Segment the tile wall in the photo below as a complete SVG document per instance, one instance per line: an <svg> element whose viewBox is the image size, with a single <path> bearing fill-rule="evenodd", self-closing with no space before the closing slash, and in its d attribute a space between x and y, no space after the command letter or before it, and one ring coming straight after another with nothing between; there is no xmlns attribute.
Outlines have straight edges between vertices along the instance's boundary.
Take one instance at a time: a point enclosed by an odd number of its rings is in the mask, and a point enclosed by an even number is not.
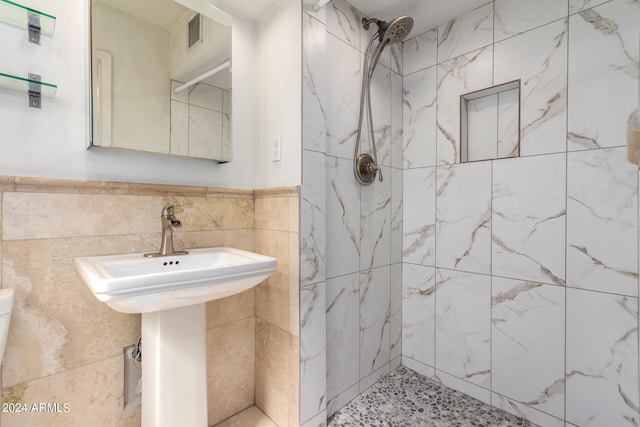
<svg viewBox="0 0 640 427"><path fill-rule="evenodd" d="M626 117L637 107L640 4L638 0L546 0L534 3L523 0L496 0L440 27L405 42L401 50L389 50L374 74L372 92L376 142L386 181L361 188L353 178L352 162L358 118L361 68L368 37L359 24L360 13L344 1L335 0L317 14L305 5L303 16L303 182L301 194L301 417L304 426L316 426L384 373L401 363L477 398L543 425L632 425L638 423L638 242L637 168L626 161ZM520 157L460 164L459 95L521 79Z"/></svg>
<svg viewBox="0 0 640 427"><path fill-rule="evenodd" d="M231 150L230 126L231 122L231 91L203 83L199 83L176 94L174 90L183 84L171 79L170 125L171 133L169 154L188 156L218 160L230 160Z"/></svg>
<svg viewBox="0 0 640 427"><path fill-rule="evenodd" d="M376 68L371 85L375 140L384 181L368 186L358 185L352 171L359 110L363 54L373 33L360 30L362 14L343 0L334 0L316 14L306 7L303 16L303 184L301 192L301 420L304 426L322 425L327 417L400 363L401 230L402 164L402 100L401 49L386 50ZM365 136L361 142L361 152L371 152L370 142Z"/></svg>
<svg viewBox="0 0 640 427"><path fill-rule="evenodd" d="M291 188L267 189L256 190L255 211L255 251L278 258L278 264L274 273L264 282L255 288L256 308L255 314L256 318L255 403L264 413L280 427L288 426L295 427L300 426L299 417L299 299L300 295L299 272L299 191L297 187Z"/></svg>
<svg viewBox="0 0 640 427"><path fill-rule="evenodd" d="M279 258L279 265L290 265L288 245L271 248L262 244L262 235L270 233L268 220L256 219L256 208L264 214L262 197L251 190L229 190L212 188L0 177L2 286L15 289L16 295L2 373L2 402L69 404L69 413L1 413L2 426L76 426L97 425L140 426L140 407L123 410L123 347L133 344L140 335L140 316L117 313L96 300L76 272L73 257L128 252L146 252L156 250L160 239L160 212L167 203L181 205L176 214L183 221L183 228L174 234L176 248L227 245L249 250L262 249ZM281 400L293 398L292 384L297 382L296 372L277 372L261 361L285 356L294 359L298 356L294 338L283 350L271 335L262 333L262 319L256 315L256 308L264 298L265 291L255 289L207 305L207 320L209 424L214 424L256 403L260 405L259 396L265 393L264 384L278 384L271 391ZM298 198L296 189L270 190L268 201L295 207ZM289 294L270 297L273 305L290 306ZM268 287L280 288L280 278L288 280L296 275L280 274ZM295 425L295 411L288 415L279 425ZM295 235L296 222L287 221L283 231ZM294 317L286 331L294 330Z"/></svg>
<svg viewBox="0 0 640 427"><path fill-rule="evenodd" d="M626 161L625 119L637 107L640 1L548 1L498 0L404 43L404 110L402 317L402 364L473 396L542 425L634 425L638 423L638 246L637 167ZM460 134L459 95L521 78L521 157L459 164Z"/></svg>

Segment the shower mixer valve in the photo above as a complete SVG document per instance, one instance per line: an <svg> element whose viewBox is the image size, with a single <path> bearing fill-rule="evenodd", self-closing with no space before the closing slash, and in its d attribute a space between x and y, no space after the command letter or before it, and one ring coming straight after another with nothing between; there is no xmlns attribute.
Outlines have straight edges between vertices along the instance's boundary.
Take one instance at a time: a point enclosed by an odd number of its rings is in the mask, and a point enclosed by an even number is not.
<svg viewBox="0 0 640 427"><path fill-rule="evenodd" d="M380 167L376 163L370 154L364 153L358 156L356 160L355 166L355 170L356 176L359 182L364 185L368 185L372 183L375 179L377 174L380 182L384 181L383 180L382 171Z"/></svg>

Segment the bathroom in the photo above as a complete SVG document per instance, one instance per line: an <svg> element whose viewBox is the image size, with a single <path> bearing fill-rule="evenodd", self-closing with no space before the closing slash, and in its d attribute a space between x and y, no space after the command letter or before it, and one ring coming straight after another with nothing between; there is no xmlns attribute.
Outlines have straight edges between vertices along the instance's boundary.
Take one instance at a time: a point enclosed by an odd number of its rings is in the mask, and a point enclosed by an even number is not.
<svg viewBox="0 0 640 427"><path fill-rule="evenodd" d="M178 249L226 245L277 257L275 275L249 292L207 305L207 369L210 426L247 409L247 417L266 415L276 426L317 426L400 364L475 398L542 425L632 425L640 423L638 365L638 167L627 160L627 118L637 108L640 4L637 0L550 0L535 3L520 0L484 2L385 49L372 79L372 98L378 155L384 180L363 187L354 179L352 163L360 97L362 52L372 33L361 29L359 12L343 0L333 0L315 13L312 1L279 1L273 8L255 11L260 20L233 16L234 87L233 160L224 163L97 148L87 150L86 1L54 2L32 0L22 3L57 16L54 36L43 35L40 46L27 42L25 30L2 24L2 73L17 75L34 72L59 86L55 98L43 98L41 109L27 108L25 95L1 90L0 227L1 287L16 290L2 372L2 402L59 403L60 413L2 411L0 422L4 426L140 425L140 405L123 408L123 351L140 337L140 316L116 313L93 298L74 269L74 257L155 250L160 240L159 215L165 205L175 204L184 227L174 234ZM520 79L520 158L459 162L460 96ZM272 161L271 141L280 136L281 161ZM412 15L411 1L403 14Z"/></svg>

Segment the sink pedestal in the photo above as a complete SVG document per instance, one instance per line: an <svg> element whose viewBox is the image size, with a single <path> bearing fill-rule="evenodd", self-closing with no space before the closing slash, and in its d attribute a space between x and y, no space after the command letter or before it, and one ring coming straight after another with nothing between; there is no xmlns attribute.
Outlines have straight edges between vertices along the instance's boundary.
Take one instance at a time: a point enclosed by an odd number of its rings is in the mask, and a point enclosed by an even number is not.
<svg viewBox="0 0 640 427"><path fill-rule="evenodd" d="M208 427L206 357L206 332L205 303L245 291L257 285L273 273L277 263L275 258L233 248L216 247L189 250L188 254L176 256L146 257L141 253L76 258L75 263L79 273L95 297L115 310L124 313L142 313L142 427Z"/></svg>
<svg viewBox="0 0 640 427"><path fill-rule="evenodd" d="M206 326L205 303L179 308L142 314L142 427L174 427L178 426L203 427L208 426L206 357Z"/></svg>

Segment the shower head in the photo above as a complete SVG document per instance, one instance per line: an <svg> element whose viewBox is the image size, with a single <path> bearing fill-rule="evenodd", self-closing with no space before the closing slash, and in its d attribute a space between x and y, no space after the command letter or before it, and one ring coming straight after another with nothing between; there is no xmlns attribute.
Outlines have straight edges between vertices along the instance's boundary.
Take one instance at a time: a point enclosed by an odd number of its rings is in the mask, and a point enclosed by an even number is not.
<svg viewBox="0 0 640 427"><path fill-rule="evenodd" d="M412 18L408 16L399 16L388 23L384 21L377 21L379 37L380 42L387 39L392 43L402 41L409 34L413 27L414 22Z"/></svg>
<svg viewBox="0 0 640 427"><path fill-rule="evenodd" d="M363 17L363 24L367 30L369 22L375 22L378 26L378 34L379 43L376 47L372 56L373 58L369 66L369 76L371 76L383 50L387 44L399 42L405 39L412 29L414 22L412 18L408 16L400 16L388 22L377 20L367 20Z"/></svg>

